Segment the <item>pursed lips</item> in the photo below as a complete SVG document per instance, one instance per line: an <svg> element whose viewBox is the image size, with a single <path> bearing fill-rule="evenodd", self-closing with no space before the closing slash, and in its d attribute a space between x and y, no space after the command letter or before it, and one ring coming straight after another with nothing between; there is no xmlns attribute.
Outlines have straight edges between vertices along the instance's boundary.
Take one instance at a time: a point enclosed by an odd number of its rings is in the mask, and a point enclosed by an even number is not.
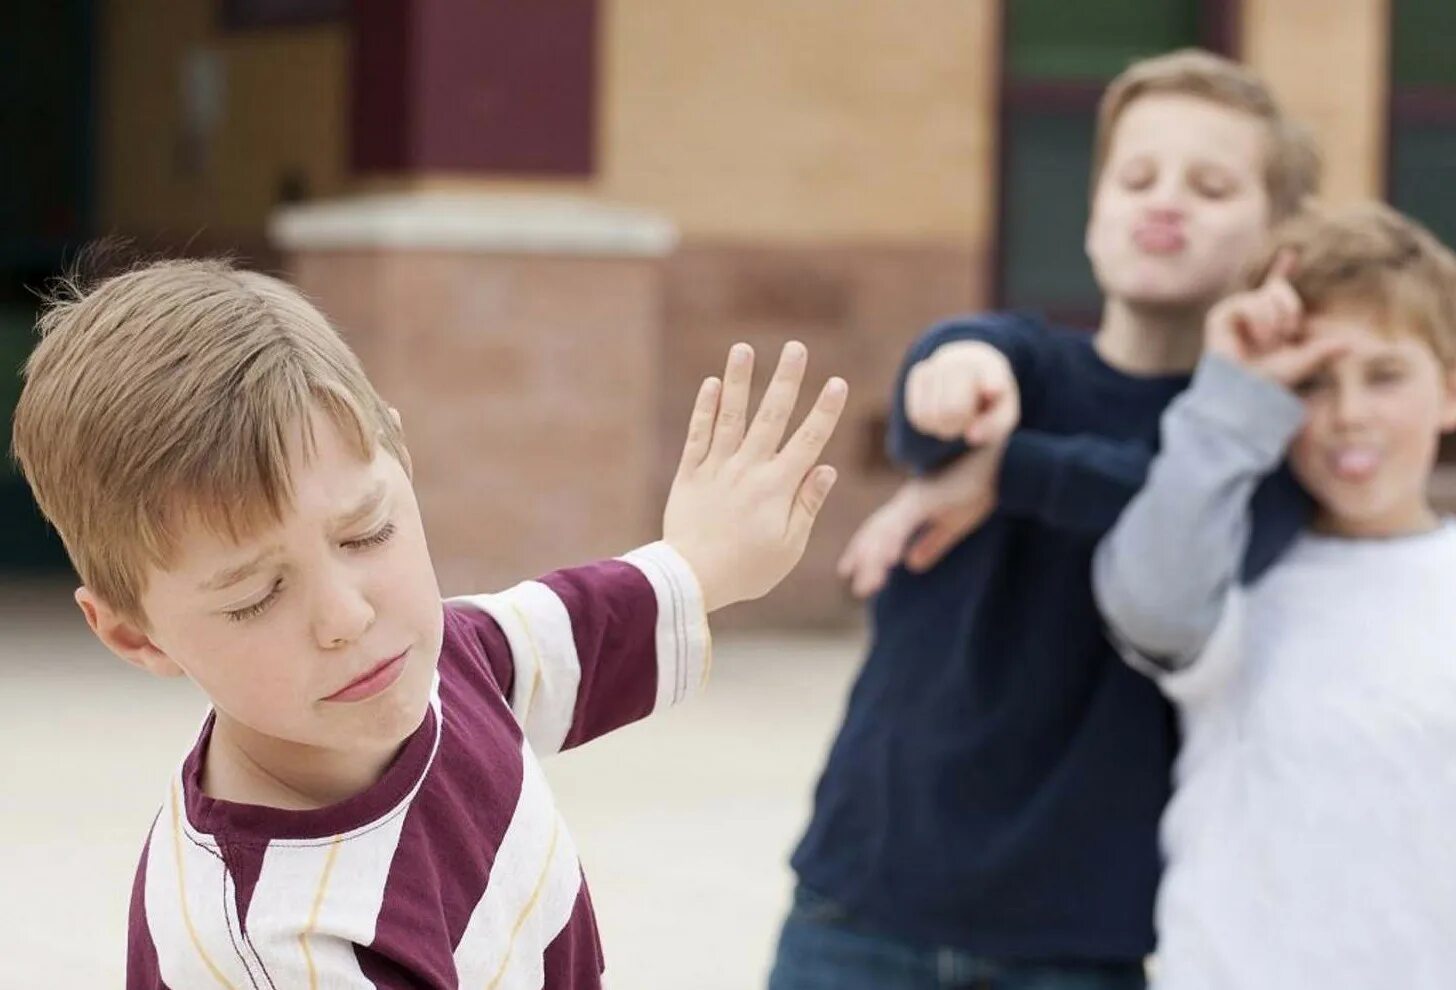
<svg viewBox="0 0 1456 990"><path fill-rule="evenodd" d="M321 699L325 701L349 701L371 696L389 685L397 674L396 668L401 667L408 649L396 655L381 661L335 692ZM379 690L369 690L375 687Z"/></svg>

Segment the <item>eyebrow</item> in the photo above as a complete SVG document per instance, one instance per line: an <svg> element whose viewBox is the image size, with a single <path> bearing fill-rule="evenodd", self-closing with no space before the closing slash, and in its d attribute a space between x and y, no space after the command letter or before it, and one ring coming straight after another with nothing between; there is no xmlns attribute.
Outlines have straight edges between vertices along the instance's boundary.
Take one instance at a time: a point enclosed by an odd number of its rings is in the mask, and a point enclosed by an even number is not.
<svg viewBox="0 0 1456 990"><path fill-rule="evenodd" d="M218 572L199 586L201 591L220 591L238 583L257 572L273 558L283 552L280 546L272 545L246 561ZM339 530L347 529L374 514L385 500L388 494L388 483L381 480L353 507L340 514L331 523L332 528Z"/></svg>
<svg viewBox="0 0 1456 990"><path fill-rule="evenodd" d="M270 560L281 552L281 548L275 545L268 548L244 563L222 570L198 586L200 591L220 591L238 583L258 571Z"/></svg>
<svg viewBox="0 0 1456 990"><path fill-rule="evenodd" d="M374 486L354 507L342 513L330 522L334 530L345 530L372 516L386 499L389 489L387 481L381 479Z"/></svg>

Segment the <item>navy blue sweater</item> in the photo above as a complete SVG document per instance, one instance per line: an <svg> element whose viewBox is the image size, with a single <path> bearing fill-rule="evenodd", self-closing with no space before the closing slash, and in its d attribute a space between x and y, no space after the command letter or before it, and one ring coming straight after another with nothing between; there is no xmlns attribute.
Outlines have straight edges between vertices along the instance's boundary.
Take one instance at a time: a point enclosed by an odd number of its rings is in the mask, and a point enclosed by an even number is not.
<svg viewBox="0 0 1456 990"><path fill-rule="evenodd" d="M1153 949L1152 904L1160 869L1156 829L1169 789L1177 726L1156 687L1120 661L1094 607L1090 578L1092 550L1145 479L1164 406L1189 383L1187 376L1142 378L1125 375L1102 362L1086 333L1054 329L1027 315L999 314L952 321L935 327L910 349L897 387L890 438L892 456L916 471L930 471L966 448L918 434L904 420L904 372L948 340L985 339L1008 355L1021 389L1023 422L1005 452L996 513L924 576L896 569L873 605L873 642L815 795L814 817L792 860L802 884L839 902L864 923L909 942L956 947L995 959L1132 960ZM1273 561L1303 525L1309 503L1285 472L1271 478L1256 498L1246 577Z"/></svg>

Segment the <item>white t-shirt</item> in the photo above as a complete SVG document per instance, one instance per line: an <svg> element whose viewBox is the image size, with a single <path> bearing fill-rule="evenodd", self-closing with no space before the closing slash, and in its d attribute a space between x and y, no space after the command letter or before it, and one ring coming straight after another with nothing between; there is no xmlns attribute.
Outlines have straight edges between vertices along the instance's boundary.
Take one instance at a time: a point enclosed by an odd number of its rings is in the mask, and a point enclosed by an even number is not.
<svg viewBox="0 0 1456 990"><path fill-rule="evenodd" d="M1196 664L1159 681L1178 706L1186 738L1175 771L1176 791L1163 819L1162 838L1168 864L1156 907L1160 942L1154 984L1161 990L1284 988L1426 990L1456 988L1456 526L1448 522L1435 532L1384 541L1359 541L1304 535L1260 582L1231 593L1219 627Z"/></svg>

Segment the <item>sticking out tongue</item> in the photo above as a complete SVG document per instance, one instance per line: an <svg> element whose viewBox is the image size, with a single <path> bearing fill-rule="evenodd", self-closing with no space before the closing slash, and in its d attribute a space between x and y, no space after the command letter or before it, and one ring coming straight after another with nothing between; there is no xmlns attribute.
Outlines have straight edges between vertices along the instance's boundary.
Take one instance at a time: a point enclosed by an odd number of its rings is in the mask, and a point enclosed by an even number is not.
<svg viewBox="0 0 1456 990"><path fill-rule="evenodd" d="M1344 480L1362 480L1372 476L1379 464L1379 456L1374 450L1367 448L1345 448L1335 452L1332 460L1335 474Z"/></svg>

